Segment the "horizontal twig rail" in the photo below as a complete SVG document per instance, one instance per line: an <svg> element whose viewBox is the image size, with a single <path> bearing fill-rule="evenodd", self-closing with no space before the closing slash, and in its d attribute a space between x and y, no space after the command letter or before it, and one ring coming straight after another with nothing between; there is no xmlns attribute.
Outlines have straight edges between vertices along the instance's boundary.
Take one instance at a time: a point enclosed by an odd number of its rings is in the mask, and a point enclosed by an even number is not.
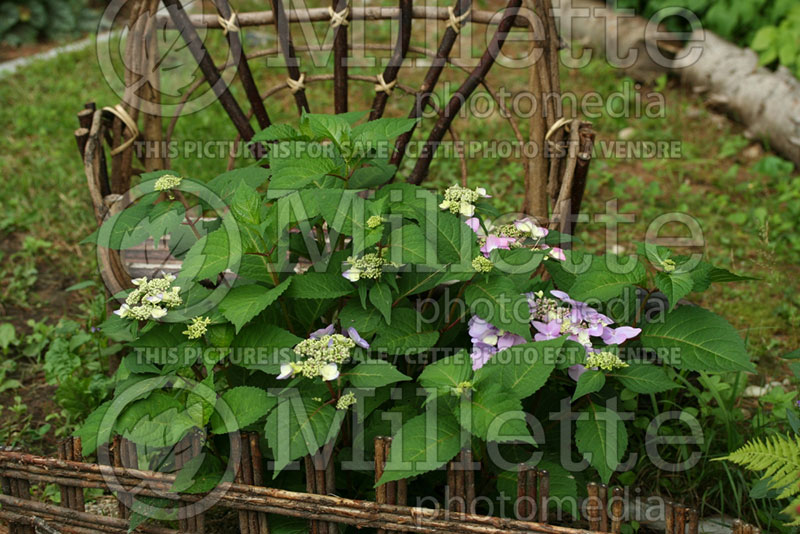
<svg viewBox="0 0 800 534"><path fill-rule="evenodd" d="M387 20L400 18L400 7L352 7L347 20ZM327 8L311 8L300 10L287 10L285 14L289 23L330 21L331 17ZM246 12L237 15L237 23L239 27L270 25L275 24L275 16L273 10L268 11ZM412 15L413 19L433 19L445 21L450 20L450 15L446 7L413 6ZM497 25L502 20L504 11L472 10L468 20L473 23L488 25ZM224 29L216 14L195 14L188 17L193 26L211 29ZM164 16L158 16L158 28L177 29L170 17ZM512 27L529 28L531 23L522 16L518 16L514 19Z"/></svg>
<svg viewBox="0 0 800 534"><path fill-rule="evenodd" d="M329 495L302 493L242 484L224 484L217 489L218 505L233 509L272 513L279 515L384 529L390 531L439 534L520 534L529 533L552 534L589 534L586 530L437 509L381 504ZM104 488L113 491L130 491L134 487L140 496L167 498L187 503L198 502L207 496L203 495L169 493L176 476L167 474L46 458L22 453L1 451L0 456L0 476L75 487ZM32 510L32 502L0 495L0 502L12 512ZM63 509L79 523L85 518L79 512Z"/></svg>

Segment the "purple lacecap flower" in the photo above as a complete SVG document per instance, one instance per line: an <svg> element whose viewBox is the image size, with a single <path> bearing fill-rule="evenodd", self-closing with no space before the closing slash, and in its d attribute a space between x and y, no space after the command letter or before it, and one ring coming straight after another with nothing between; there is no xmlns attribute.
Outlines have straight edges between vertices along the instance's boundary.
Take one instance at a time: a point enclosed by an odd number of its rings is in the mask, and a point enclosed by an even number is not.
<svg viewBox="0 0 800 534"><path fill-rule="evenodd" d="M491 251L495 249L503 249L507 250L510 249L510 245L514 243L517 239L510 237L502 237L491 235L486 238L486 242L480 249L483 254L488 257Z"/></svg>
<svg viewBox="0 0 800 534"><path fill-rule="evenodd" d="M474 343L470 356L472 360L472 367L474 371L484 366L497 351L494 347L483 343Z"/></svg>
<svg viewBox="0 0 800 534"><path fill-rule="evenodd" d="M332 335L335 331L333 323L326 327L315 331L311 333L309 337L315 339L319 339L326 335Z"/></svg>
<svg viewBox="0 0 800 534"><path fill-rule="evenodd" d="M613 345L620 344L639 335L642 329L625 326L621 326L616 328L611 328L606 325L603 329L602 338L605 343L609 345Z"/></svg>
<svg viewBox="0 0 800 534"><path fill-rule="evenodd" d="M538 333L534 336L535 341L540 341L558 338L561 334L562 324L560 320L552 320L551 322L545 323L537 321L531 321Z"/></svg>
<svg viewBox="0 0 800 534"><path fill-rule="evenodd" d="M464 221L466 225L470 227L476 234L478 234L481 228L479 219L476 217L472 217Z"/></svg>
<svg viewBox="0 0 800 534"><path fill-rule="evenodd" d="M498 340L497 345L498 351L501 351L516 345L523 344L525 343L525 339L519 335L508 333L504 333Z"/></svg>
<svg viewBox="0 0 800 534"><path fill-rule="evenodd" d="M496 353L506 349L527 342L524 338L518 335L507 332L503 332L498 328L477 316L472 316L469 322L469 332L473 346L471 357L473 364L473 369L476 370L480 368Z"/></svg>
<svg viewBox="0 0 800 534"><path fill-rule="evenodd" d="M470 318L468 332L473 341L483 341L488 336L500 334L498 329L486 321L476 316Z"/></svg>
<svg viewBox="0 0 800 534"><path fill-rule="evenodd" d="M345 335L355 342L359 346L365 349L369 349L370 347L369 343L361 337L357 331L354 327L349 327L347 330Z"/></svg>

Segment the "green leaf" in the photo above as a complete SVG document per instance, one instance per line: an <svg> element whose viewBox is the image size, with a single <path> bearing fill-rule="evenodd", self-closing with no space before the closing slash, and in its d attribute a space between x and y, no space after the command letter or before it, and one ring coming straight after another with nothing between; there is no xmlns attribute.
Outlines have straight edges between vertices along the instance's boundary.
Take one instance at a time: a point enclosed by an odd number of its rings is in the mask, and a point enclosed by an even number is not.
<svg viewBox="0 0 800 534"><path fill-rule="evenodd" d="M113 401L107 401L93 410L86 419L81 427L74 432L72 436L80 437L84 455L92 455L102 443L97 443L98 436L105 436L110 438L115 417L106 419L106 414ZM107 427L102 427L104 422Z"/></svg>
<svg viewBox="0 0 800 534"><path fill-rule="evenodd" d="M277 401L275 397L270 395L264 390L256 387L246 386L239 386L225 391L217 402L217 406L210 420L212 431L217 434L235 432L255 422L266 414L276 405Z"/></svg>
<svg viewBox="0 0 800 534"><path fill-rule="evenodd" d="M316 114L304 113L302 117L302 121L307 123L314 135L319 140L328 139L334 142L337 147L341 147L341 143L349 137L350 131L350 124L343 118L336 115Z"/></svg>
<svg viewBox="0 0 800 534"><path fill-rule="evenodd" d="M478 316L499 328L521 336L527 340L531 340L530 327L530 314L529 305L525 296L521 294L512 281L507 278L495 277L488 280L477 280L467 287L465 294L466 302L473 314Z"/></svg>
<svg viewBox="0 0 800 534"><path fill-rule="evenodd" d="M520 248L511 250L493 249L490 255L490 258L494 265L493 272L505 275L526 274L532 274L541 263L545 256L545 251L536 251L525 248Z"/></svg>
<svg viewBox="0 0 800 534"><path fill-rule="evenodd" d="M198 240L189 250L182 265L182 277L189 276L196 280L211 279L237 263L242 254L241 243L230 243L227 227L223 226Z"/></svg>
<svg viewBox="0 0 800 534"><path fill-rule="evenodd" d="M456 216L450 213L427 207L424 213L425 226L424 231L425 237L431 244L436 252L434 263L450 263L455 264L470 263L478 252L474 232Z"/></svg>
<svg viewBox="0 0 800 534"><path fill-rule="evenodd" d="M771 47L777 35L777 28L774 26L764 26L759 29L754 36L750 45L752 49L758 52L766 50Z"/></svg>
<svg viewBox="0 0 800 534"><path fill-rule="evenodd" d="M288 124L273 124L256 133L251 140L252 142L265 141L278 141L297 140L308 139L303 134Z"/></svg>
<svg viewBox="0 0 800 534"><path fill-rule="evenodd" d="M387 324L391 325L392 299L391 291L388 285L380 282L376 282L369 291L369 300L381 313L386 321Z"/></svg>
<svg viewBox="0 0 800 534"><path fill-rule="evenodd" d="M220 311L236 328L236 334L246 324L270 305L287 290L293 278L288 278L274 288L270 289L260 285L251 285L238 287L231 290L219 304Z"/></svg>
<svg viewBox="0 0 800 534"><path fill-rule="evenodd" d="M260 218L261 198L258 192L246 184L241 184L236 190L231 203L230 208L236 220L255 225L260 224Z"/></svg>
<svg viewBox="0 0 800 534"><path fill-rule="evenodd" d="M437 414L428 412L417 416L406 422L393 439L393 445L383 475L376 485L414 476L437 469L455 456L463 448L462 432L458 422L452 415L444 413Z"/></svg>
<svg viewBox="0 0 800 534"><path fill-rule="evenodd" d="M574 401L583 396L589 394L594 393L601 390L605 384L606 379L605 375L600 371L588 370L580 376L574 393L572 399Z"/></svg>
<svg viewBox="0 0 800 534"><path fill-rule="evenodd" d="M658 393L679 387L666 374L664 369L656 365L645 363L632 363L628 367L618 369L608 374L608 376L618 378L623 386L636 393L645 394Z"/></svg>
<svg viewBox="0 0 800 534"><path fill-rule="evenodd" d="M663 322L645 324L640 340L644 348L654 350L668 363L680 369L715 372L738 371L754 371L754 366L750 361L743 342L738 333L726 320L711 312L698 307L683 306L665 315Z"/></svg>
<svg viewBox="0 0 800 534"><path fill-rule="evenodd" d="M458 387L461 383L469 380L473 373L472 368L472 361L468 354L465 350L461 350L456 354L452 356L438 360L431 364L426 365L418 379L421 386L427 389L444 389L448 391L452 388Z"/></svg>
<svg viewBox="0 0 800 534"><path fill-rule="evenodd" d="M379 332L372 344L372 349L379 352L384 352L391 355L403 354L408 355L423 352L435 345L439 337L439 333L433 330L415 310L406 308L393 309L392 317L393 321L391 328Z"/></svg>
<svg viewBox="0 0 800 534"><path fill-rule="evenodd" d="M391 364L383 360L369 360L359 364L351 370L341 375L347 378L354 387L361 388L376 388L402 381L410 380L410 378L399 371Z"/></svg>
<svg viewBox="0 0 800 534"><path fill-rule="evenodd" d="M336 274L312 272L308 272L301 275L296 275L292 277L292 284L286 292L287 297L303 299L330 299L337 298L351 294L355 291L355 286L340 274Z"/></svg>
<svg viewBox="0 0 800 534"><path fill-rule="evenodd" d="M461 426L477 437L485 441L491 441L500 443L513 442L536 444L531 434L526 420L526 416L519 399L504 397L499 387L491 387L470 392L471 396L462 400L459 412L459 419Z"/></svg>
<svg viewBox="0 0 800 534"><path fill-rule="evenodd" d="M348 187L352 189L367 189L377 187L387 182L395 175L397 168L393 165L380 166L374 165L357 168L352 174L348 182Z"/></svg>
<svg viewBox="0 0 800 534"><path fill-rule="evenodd" d="M339 166L328 156L310 157L307 143L303 141L290 141L270 145L269 161L272 172L270 183L271 194L275 195L279 191L288 191L301 189L315 181L336 170Z"/></svg>
<svg viewBox="0 0 800 534"><path fill-rule="evenodd" d="M682 272L675 272L669 273L658 271L655 276L655 281L657 288L667 296L670 306L670 310L674 309L678 301L692 291L694 285L694 281L690 273Z"/></svg>
<svg viewBox="0 0 800 534"><path fill-rule="evenodd" d="M435 250L426 239L422 229L417 224L407 224L392 231L389 237L389 259L394 262L400 264L424 264L429 260L433 263L435 256Z"/></svg>
<svg viewBox="0 0 800 534"><path fill-rule="evenodd" d="M616 412L594 404L590 404L587 410L580 415L576 422L577 426L575 440L578 449L598 472L602 481L608 483L614 471L622 460L628 443L628 435L623 421Z"/></svg>
<svg viewBox="0 0 800 534"><path fill-rule="evenodd" d="M474 383L476 388L498 383L512 397L520 399L528 397L541 388L547 381L559 358L560 350L566 338L564 337L551 340L532 342L511 347L492 356L486 364L475 372L475 378Z"/></svg>
<svg viewBox="0 0 800 534"><path fill-rule="evenodd" d="M382 317L382 313L376 308L371 306L364 309L356 299L350 299L341 311L339 315L339 320L342 330L346 330L351 327L355 328L362 336L370 334L387 325Z"/></svg>
<svg viewBox="0 0 800 534"><path fill-rule="evenodd" d="M380 144L391 140L413 128L418 119L398 118L380 118L355 126L352 131L352 142L354 150L364 153L374 148L378 148Z"/></svg>
<svg viewBox="0 0 800 534"><path fill-rule="evenodd" d="M273 474L275 478L292 461L309 454L313 454L336 437L346 412L307 398L301 399L296 391L289 396L281 399L275 409L271 411L266 420L265 435L275 458L275 465Z"/></svg>
<svg viewBox="0 0 800 534"><path fill-rule="evenodd" d="M234 353L242 358L235 360L236 364L248 369L258 369L269 374L276 374L279 370L281 364L296 359L294 353L286 350L295 346L303 339L274 325L268 318L261 316L244 327L231 344L231 348L236 349Z"/></svg>
<svg viewBox="0 0 800 534"><path fill-rule="evenodd" d="M624 266L612 268L616 270L629 269L629 272L615 272L608 264L608 257L594 257L591 267L586 273L578 277L569 291L571 298L583 301L595 299L605 302L619 296L626 287L639 284L645 279L646 272L642 263L635 259L631 259ZM631 269L627 266L632 261L636 261L636 265Z"/></svg>

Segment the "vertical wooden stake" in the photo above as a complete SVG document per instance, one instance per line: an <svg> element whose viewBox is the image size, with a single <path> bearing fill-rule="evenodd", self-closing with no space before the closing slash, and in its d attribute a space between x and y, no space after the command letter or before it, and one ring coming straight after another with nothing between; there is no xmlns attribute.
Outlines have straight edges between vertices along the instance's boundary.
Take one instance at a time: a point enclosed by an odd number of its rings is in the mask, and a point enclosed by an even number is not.
<svg viewBox="0 0 800 534"><path fill-rule="evenodd" d="M665 504L665 522L666 530L665 530L667 534L675 534L675 521L674 504L668 500Z"/></svg>
<svg viewBox="0 0 800 534"><path fill-rule="evenodd" d="M605 484L601 484L598 491L600 503L600 527L603 532L609 532L608 502L608 486Z"/></svg>
<svg viewBox="0 0 800 534"><path fill-rule="evenodd" d="M611 532L615 534L620 534L624 511L624 503L623 499L624 495L624 490L620 487L615 487L613 491L613 500L611 510Z"/></svg>
<svg viewBox="0 0 800 534"><path fill-rule="evenodd" d="M680 505L675 506L675 529L678 534L685 534L685 530L687 510L686 506Z"/></svg>
<svg viewBox="0 0 800 534"><path fill-rule="evenodd" d="M540 470L539 475L538 495L539 517L539 522L544 523L548 523L548 508L550 487L549 474L548 470Z"/></svg>
<svg viewBox="0 0 800 534"><path fill-rule="evenodd" d="M588 521L590 526L590 530L599 531L600 529L600 515L599 506L600 502L599 497L599 487L596 483L592 482L587 485L588 500L587 509Z"/></svg>

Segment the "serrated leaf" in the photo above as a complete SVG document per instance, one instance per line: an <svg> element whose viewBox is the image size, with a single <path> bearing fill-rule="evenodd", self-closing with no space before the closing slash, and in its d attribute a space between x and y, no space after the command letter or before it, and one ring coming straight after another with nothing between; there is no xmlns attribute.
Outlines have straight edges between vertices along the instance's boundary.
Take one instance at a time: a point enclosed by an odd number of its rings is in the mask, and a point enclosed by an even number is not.
<svg viewBox="0 0 800 534"><path fill-rule="evenodd" d="M288 191L301 189L330 173L334 172L339 166L329 157L322 155L318 157L311 157L304 141L297 142L289 141L270 145L269 161L272 173L269 190Z"/></svg>
<svg viewBox="0 0 800 534"><path fill-rule="evenodd" d="M369 302L380 311L388 325L391 325L392 299L391 291L388 285L380 282L376 282L369 291Z"/></svg>
<svg viewBox="0 0 800 534"><path fill-rule="evenodd" d="M493 273L501 273L502 275L531 274L536 270L543 260L546 253L543 251L533 250L525 248L519 248L510 250L496 249L492 250L490 258L494 265L493 269Z"/></svg>
<svg viewBox="0 0 800 534"><path fill-rule="evenodd" d="M414 476L437 469L455 456L462 448L462 431L456 419L451 414L439 413L433 418L428 412L413 418L405 423L397 434L393 436L391 452L385 466L384 474L376 484L381 484Z"/></svg>
<svg viewBox="0 0 800 534"><path fill-rule="evenodd" d="M296 392L288 397L282 398L276 407L270 413L265 424L265 436L273 452L275 463L273 476L277 477L290 462L309 454L314 454L323 446L336 437L346 412L312 399L302 399Z"/></svg>
<svg viewBox="0 0 800 534"><path fill-rule="evenodd" d="M670 310L674 309L678 301L692 291L694 285L694 281L690 273L675 272L669 273L659 271L655 274L655 282L658 289L666 295L670 306Z"/></svg>
<svg viewBox="0 0 800 534"><path fill-rule="evenodd" d="M601 390L605 384L606 378L603 372L591 370L588 370L582 374L578 380L576 388L572 398L573 402L582 396L593 393Z"/></svg>
<svg viewBox="0 0 800 534"><path fill-rule="evenodd" d="M465 350L461 350L456 354L452 356L438 360L436 362L426 365L418 379L421 386L427 389L449 389L458 387L461 383L469 380L473 373L471 359Z"/></svg>
<svg viewBox="0 0 800 534"><path fill-rule="evenodd" d="M191 276L195 280L212 279L236 263L242 254L241 243L237 242L231 244L227 228L223 226L198 240L189 250L184 259L180 279Z"/></svg>
<svg viewBox="0 0 800 534"><path fill-rule="evenodd" d="M531 435L526 420L526 416L519 399L504 397L499 387L473 390L470 396L462 400L459 410L459 421L461 426L477 437L485 441L491 441L500 443L511 442L526 443L536 445L535 441Z"/></svg>
<svg viewBox="0 0 800 534"><path fill-rule="evenodd" d="M578 449L598 472L602 481L608 483L614 471L621 461L627 448L628 436L624 423L616 412L591 403L588 408L577 419L575 441Z"/></svg>
<svg viewBox="0 0 800 534"><path fill-rule="evenodd" d="M389 362L382 360L369 360L359 364L354 368L342 374L342 377L349 379L351 384L355 387L360 388L376 388L403 381L411 380L410 378L399 371Z"/></svg>
<svg viewBox="0 0 800 534"><path fill-rule="evenodd" d="M551 340L532 342L508 348L493 355L485 365L476 371L474 380L475 388L494 384L498 385L509 395L520 399L528 397L541 388L547 381L559 358L560 349L566 339L563 337Z"/></svg>
<svg viewBox="0 0 800 534"><path fill-rule="evenodd" d="M646 349L654 349L669 364L681 369L715 372L738 371L754 371L754 366L750 361L743 342L738 333L725 319L711 312L698 307L683 306L665 315L663 321L644 325L641 337L642 346Z"/></svg>
<svg viewBox="0 0 800 534"><path fill-rule="evenodd" d="M426 238L421 228L415 224L407 224L392 231L389 237L389 260L399 264L424 264L435 261L435 250Z"/></svg>
<svg viewBox="0 0 800 534"><path fill-rule="evenodd" d="M348 187L352 189L365 189L374 188L384 184L388 181L395 175L397 168L393 165L381 166L371 165L356 169L352 174L348 182Z"/></svg>
<svg viewBox="0 0 800 534"><path fill-rule="evenodd" d="M308 272L301 275L296 275L292 277L292 284L286 292L287 297L302 299L333 299L352 294L355 290L355 286L339 274Z"/></svg>
<svg viewBox="0 0 800 534"><path fill-rule="evenodd" d="M225 318L229 320L236 328L236 334L246 324L270 305L286 291L294 278L288 278L272 289L259 285L242 286L232 289L219 304L220 310Z"/></svg>
<svg viewBox="0 0 800 534"><path fill-rule="evenodd" d="M588 271L576 279L569 291L570 296L574 299L584 301L595 299L605 302L619 296L623 291L627 287L639 284L644 280L646 272L642 263L635 259L627 261L636 261L636 265L630 270L627 264L621 267L612 267L608 265L608 257L595 257ZM614 272L618 269L629 269L629 272Z"/></svg>
<svg viewBox="0 0 800 534"><path fill-rule="evenodd" d="M235 432L255 422L266 414L276 405L277 401L275 397L270 395L264 390L256 387L246 386L239 386L225 391L217 402L217 406L210 420L212 431L217 434Z"/></svg>
<svg viewBox="0 0 800 534"><path fill-rule="evenodd" d="M663 368L652 364L642 363L631 363L629 367L618 369L608 374L608 376L618 378L621 384L628 389L634 392L643 394L658 393L679 387L666 374Z"/></svg>
<svg viewBox="0 0 800 534"><path fill-rule="evenodd" d="M386 325L381 313L376 307L368 307L365 310L356 299L351 299L340 312L339 316L339 320L342 330L346 330L351 327L355 328L362 336L372 333Z"/></svg>
<svg viewBox="0 0 800 534"><path fill-rule="evenodd" d="M392 318L392 327L380 332L372 344L372 349L380 352L384 352L391 355L402 354L408 355L423 352L435 345L439 337L439 332L433 330L415 310L406 308L393 309Z"/></svg>

